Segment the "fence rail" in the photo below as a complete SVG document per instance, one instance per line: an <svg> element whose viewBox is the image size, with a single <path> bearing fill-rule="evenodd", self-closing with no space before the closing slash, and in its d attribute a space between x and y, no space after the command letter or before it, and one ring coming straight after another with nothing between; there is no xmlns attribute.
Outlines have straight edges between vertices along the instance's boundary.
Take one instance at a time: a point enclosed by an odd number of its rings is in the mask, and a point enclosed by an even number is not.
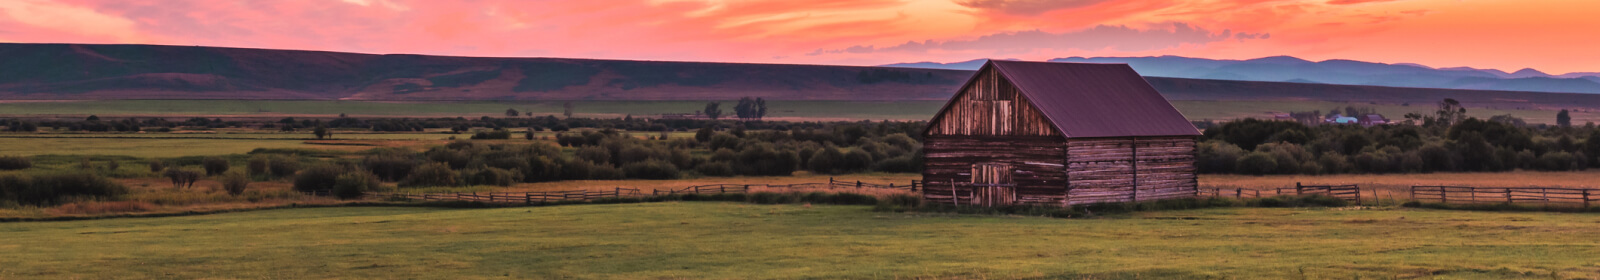
<svg viewBox="0 0 1600 280"><path fill-rule="evenodd" d="M1470 187L1448 186L1412 186L1410 190L1411 199L1417 201L1469 204L1474 203L1502 203L1515 204L1524 203L1549 204L1562 204L1587 208L1591 206L1595 201L1600 201L1600 191L1589 189L1563 188L1529 187Z"/></svg>
<svg viewBox="0 0 1600 280"><path fill-rule="evenodd" d="M468 192L440 193L392 193L370 194L366 197L394 198L427 201L461 201L514 204L534 204L567 201L584 201L605 198L640 197L646 196L642 189L617 187L609 190L577 190L518 192L490 192L486 193ZM918 190L921 182L913 180L911 184L904 185L867 183L858 181L843 181L830 178L828 183L807 183L776 185L764 184L718 184L691 186L678 189L651 189L649 195L727 193L746 193L751 191L752 187L763 187L769 189L787 189L791 190L814 189L866 188ZM331 196L332 192L325 190L301 192L305 194L317 196Z"/></svg>
<svg viewBox="0 0 1600 280"><path fill-rule="evenodd" d="M1247 198L1258 198L1270 196L1291 195L1307 195L1318 194L1342 199L1360 204L1366 198L1362 196L1360 187L1356 185L1304 185L1296 182L1296 186L1287 188L1279 188L1268 190L1239 188L1229 189L1216 188L1204 189L1199 189L1197 196Z"/></svg>

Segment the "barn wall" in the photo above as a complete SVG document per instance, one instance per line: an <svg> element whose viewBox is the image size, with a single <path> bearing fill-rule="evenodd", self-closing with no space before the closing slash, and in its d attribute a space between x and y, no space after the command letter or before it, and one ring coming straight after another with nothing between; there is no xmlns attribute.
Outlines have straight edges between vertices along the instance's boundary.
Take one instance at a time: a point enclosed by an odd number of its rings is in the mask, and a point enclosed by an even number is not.
<svg viewBox="0 0 1600 280"><path fill-rule="evenodd" d="M924 181L928 183L924 193L925 197L931 200L950 200L951 193L947 182L970 183L973 165L983 163L1000 163L1012 165L1014 170L1011 180L1017 185L1017 203L1035 203L1058 204L1064 203L1066 192L1066 182L1063 161L1066 155L1064 148L1067 142L1062 138L1038 136L986 137L929 135L924 143L925 161ZM963 192L964 203L972 200Z"/></svg>
<svg viewBox="0 0 1600 280"><path fill-rule="evenodd" d="M1085 139L1071 139L1066 142L1066 159L1070 190L1070 204L1140 201L1188 197L1194 196L1197 190L1196 169L1194 161L1195 137L1175 137L1101 138ZM1138 186L1137 191L1133 188L1136 181Z"/></svg>
<svg viewBox="0 0 1600 280"><path fill-rule="evenodd" d="M929 135L1011 136L1051 136L1060 135L1044 115L1023 97L1017 88L991 68L987 68L957 94L947 110L933 120L934 124L930 126ZM1004 116L997 119L996 115Z"/></svg>

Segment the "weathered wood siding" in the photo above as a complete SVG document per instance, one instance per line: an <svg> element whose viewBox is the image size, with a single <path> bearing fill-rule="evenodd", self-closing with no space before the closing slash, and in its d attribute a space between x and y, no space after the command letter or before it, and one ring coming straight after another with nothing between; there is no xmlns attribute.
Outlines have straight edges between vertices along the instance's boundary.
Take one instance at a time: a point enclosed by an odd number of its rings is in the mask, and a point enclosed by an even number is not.
<svg viewBox="0 0 1600 280"><path fill-rule="evenodd" d="M924 150L926 157L923 178L927 187L924 194L928 199L949 201L951 194L949 181L964 184L973 182L972 173L975 165L991 163L1009 165L1012 170L1010 181L1016 185L1016 203L1044 203L1059 204L1065 201L1067 184L1062 162L1066 155L1064 148L1067 142L1062 137L1030 136L995 137L951 136L929 135L925 141ZM955 193L962 196L963 204L976 202L973 197L968 197L970 190L962 189Z"/></svg>
<svg viewBox="0 0 1600 280"><path fill-rule="evenodd" d="M1194 196L1197 190L1196 169L1194 161L1195 141L1194 137L1144 137L1072 139L1066 141L1066 167L1070 190L1068 204L1139 201L1189 197Z"/></svg>
<svg viewBox="0 0 1600 280"><path fill-rule="evenodd" d="M956 95L955 100L943 114L935 117L929 131L929 135L1005 136L1055 136L1060 135L1046 117L1023 97L1016 87L996 73L991 69L986 69Z"/></svg>

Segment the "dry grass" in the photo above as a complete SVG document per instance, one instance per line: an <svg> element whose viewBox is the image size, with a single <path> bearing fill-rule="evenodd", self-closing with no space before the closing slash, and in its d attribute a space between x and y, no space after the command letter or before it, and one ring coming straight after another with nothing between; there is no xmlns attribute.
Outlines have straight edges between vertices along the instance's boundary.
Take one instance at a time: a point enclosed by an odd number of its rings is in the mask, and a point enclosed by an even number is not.
<svg viewBox="0 0 1600 280"><path fill-rule="evenodd" d="M1297 182L1307 185L1336 185L1355 184L1360 186L1364 193L1375 191L1377 196L1387 198L1402 198L1408 196L1410 187L1423 185L1436 186L1509 187L1531 187L1600 188L1600 171L1556 172L1532 171L1517 171L1493 173L1440 173L1418 174L1351 174L1329 175L1273 175L1261 176L1202 174L1199 179L1200 187L1204 189L1216 188L1227 190L1239 188L1250 190L1272 190L1280 188L1293 188Z"/></svg>
<svg viewBox="0 0 1600 280"><path fill-rule="evenodd" d="M504 188L495 188L494 191L517 192L571 190L612 190L616 188L635 188L643 191L681 189L694 186L718 184L751 185L773 185L815 183L827 183L830 175L801 174L793 176L720 177L713 177L679 180L596 180L566 181L535 183L523 183ZM920 180L922 175L911 173L872 173L862 174L837 175L832 177L837 180L860 181L867 183L904 185L908 184L913 180Z"/></svg>

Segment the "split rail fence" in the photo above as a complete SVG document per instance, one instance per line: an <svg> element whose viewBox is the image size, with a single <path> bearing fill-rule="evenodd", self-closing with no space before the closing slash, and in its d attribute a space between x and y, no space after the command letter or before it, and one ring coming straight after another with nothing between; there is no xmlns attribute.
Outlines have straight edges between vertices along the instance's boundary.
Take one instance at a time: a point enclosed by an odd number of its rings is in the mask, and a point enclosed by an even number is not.
<svg viewBox="0 0 1600 280"><path fill-rule="evenodd" d="M1360 187L1354 184L1346 185L1304 185L1299 182L1293 187L1272 189L1268 190L1238 188L1232 189L1212 188L1199 190L1198 196L1207 197L1257 198L1274 196L1291 195L1297 196L1318 194L1342 199L1360 204L1364 199Z"/></svg>
<svg viewBox="0 0 1600 280"><path fill-rule="evenodd" d="M382 197L428 201L459 201L512 204L535 204L568 201L586 201L607 198L640 197L646 196L645 191L638 188L616 187L610 190L577 190L518 192L489 192L485 193L469 192L441 193L400 193L372 194L371 197ZM776 185L770 184L718 184L691 186L679 189L651 189L648 195L728 193L749 193L753 186L770 190L845 189L892 189L914 191L921 189L921 182L914 180L907 185L869 183L858 181L846 181L829 178L828 183L809 183ZM327 191L304 192L309 195L324 196L332 195Z"/></svg>
<svg viewBox="0 0 1600 280"><path fill-rule="evenodd" d="M1525 204L1531 203L1548 205L1557 204L1588 208L1600 199L1600 192L1592 189L1562 188L1534 187L1468 187L1446 186L1413 186L1410 190L1411 199L1417 201L1462 204L1490 203Z"/></svg>

